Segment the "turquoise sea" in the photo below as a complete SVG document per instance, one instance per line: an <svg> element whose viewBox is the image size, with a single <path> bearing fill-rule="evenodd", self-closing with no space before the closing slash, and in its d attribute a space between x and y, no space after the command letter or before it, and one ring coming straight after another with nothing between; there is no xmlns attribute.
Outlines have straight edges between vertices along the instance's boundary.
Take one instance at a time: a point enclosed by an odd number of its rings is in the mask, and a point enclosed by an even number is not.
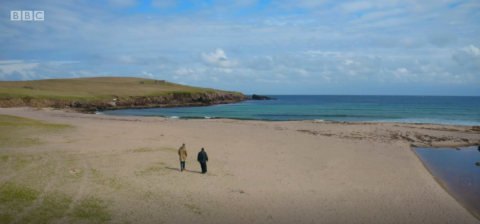
<svg viewBox="0 0 480 224"><path fill-rule="evenodd" d="M231 104L227 104L199 107L160 108L148 109L130 109L98 111L98 113L121 116L158 116L185 119L200 119L223 118L274 121L303 120L348 121L377 122L427 123L475 126L480 126L480 97L444 96L359 96L347 95L343 96L337 95L267 95L279 100L253 100Z"/></svg>

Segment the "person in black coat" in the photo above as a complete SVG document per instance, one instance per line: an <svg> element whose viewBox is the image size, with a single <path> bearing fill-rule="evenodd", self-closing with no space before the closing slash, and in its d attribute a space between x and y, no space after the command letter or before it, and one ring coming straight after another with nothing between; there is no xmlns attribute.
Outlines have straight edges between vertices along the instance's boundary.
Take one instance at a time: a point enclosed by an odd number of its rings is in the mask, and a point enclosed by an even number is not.
<svg viewBox="0 0 480 224"><path fill-rule="evenodd" d="M206 152L205 153L204 148L202 148L200 152L198 154L197 161L201 164L202 172L204 175L207 171L207 164L206 164L208 160L208 156Z"/></svg>

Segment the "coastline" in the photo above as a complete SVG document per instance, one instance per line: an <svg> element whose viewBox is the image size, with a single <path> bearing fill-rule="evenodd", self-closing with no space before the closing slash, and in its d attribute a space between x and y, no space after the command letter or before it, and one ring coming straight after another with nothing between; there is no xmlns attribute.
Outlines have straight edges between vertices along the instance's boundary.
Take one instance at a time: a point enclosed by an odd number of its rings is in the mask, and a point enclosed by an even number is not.
<svg viewBox="0 0 480 224"><path fill-rule="evenodd" d="M210 106L198 108L190 108L186 107L178 108L136 110L132 109L103 111L103 114L119 116L154 116L175 117L187 119L201 119L210 117L242 120L283 121L315 120L322 121L340 121L381 122L435 124L471 126L480 126L480 117L475 113L480 107L475 98L461 100L454 97L438 97L430 101L419 97L408 97L394 98L387 96L372 97L352 96L347 97L333 96L293 96L289 95L275 96L279 100L267 101L248 101L227 105Z"/></svg>
<svg viewBox="0 0 480 224"><path fill-rule="evenodd" d="M90 112L98 110L138 109L157 108L184 107L189 107L208 106L212 105L233 103L245 101L250 99L249 97L240 93L221 91L210 91L212 92L174 93L169 93L157 96L146 96L126 97L110 96L115 99L92 100L94 101L67 99L33 98L28 96L22 97L0 97L0 108L30 107L37 108L46 108L51 107L59 109L63 109L67 108L76 110L80 112Z"/></svg>
<svg viewBox="0 0 480 224"><path fill-rule="evenodd" d="M362 123L366 124L371 123L399 124L414 125L437 125L452 126L467 127L471 127L472 131L480 131L480 126L474 125L449 124L433 123L404 122L384 121L340 121L324 119L319 119L289 120L284 120L262 119L249 118L235 117L226 117L204 116L191 116L181 117L177 116L155 115L120 115L105 113L102 112L108 110L97 110L95 111L88 111L89 113L96 114L101 114L109 116L124 117L148 117L171 118L188 120L191 119L200 119L198 120L207 119L223 119L252 121L273 122L286 122L290 121L305 122L321 122L342 123L346 124L351 123L353 124L358 123ZM148 109L165 108L188 107L205 107L218 105L223 104L230 104L228 103L219 103L219 104L191 106L168 106L164 107L142 108L121 108L109 109L108 111L120 110L125 109ZM55 109L61 109L60 107Z"/></svg>
<svg viewBox="0 0 480 224"><path fill-rule="evenodd" d="M473 216L479 220L480 222L480 215L471 208L464 203L448 188L447 183L442 180L433 173L428 167L423 160L420 159L424 167L431 175L438 184L440 186L453 198L455 199L458 204L459 204ZM445 146L438 146L438 148L448 148L463 147L475 145L480 145L480 144L468 144L470 145L465 145ZM419 158L421 158L420 157L416 151L412 148L413 147L412 145L411 149L414 154ZM417 147L419 146L414 146Z"/></svg>
<svg viewBox="0 0 480 224"><path fill-rule="evenodd" d="M76 156L90 166L79 164L79 168L87 171L85 178L94 178L81 186L85 195L95 195L115 202L111 207L113 221L128 220L134 222L152 222L157 219L172 223L178 223L196 220L201 223L221 222L244 223L292 222L309 223L313 220L317 222L342 223L368 222L373 223L453 223L480 223L477 219L462 206L437 182L411 147L436 147L476 145L480 142L479 131L469 126L459 126L428 124L316 121L294 121L268 122L253 120L209 119L173 119L157 117L123 117L98 114L82 114L70 109L64 110L24 108L0 108L0 114L25 117L51 123L68 124L75 127L75 131L41 137L47 141L47 145L32 148L3 150L9 153L67 153ZM117 177L127 185L137 190L101 188L99 193L91 168L111 178ZM205 176L198 175L193 156L202 146L210 155L209 174ZM186 168L192 172L182 173L175 170L178 165L175 150L184 142L190 154ZM158 167L160 173L146 176L138 174L161 161L164 165ZM154 200L138 200L137 195L146 193L151 194ZM120 215L130 210L136 212L130 217ZM155 205L159 201L168 201L172 205ZM159 147L170 148L174 150L155 150ZM133 207L144 207L143 211ZM77 187L70 193L75 194ZM146 217L154 217L149 221Z"/></svg>

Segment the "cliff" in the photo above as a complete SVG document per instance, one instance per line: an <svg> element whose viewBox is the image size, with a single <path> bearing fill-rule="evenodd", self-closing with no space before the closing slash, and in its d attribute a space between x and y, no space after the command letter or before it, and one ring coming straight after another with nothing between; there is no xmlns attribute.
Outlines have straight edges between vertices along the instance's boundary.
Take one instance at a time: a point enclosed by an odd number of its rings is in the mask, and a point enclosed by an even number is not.
<svg viewBox="0 0 480 224"><path fill-rule="evenodd" d="M28 81L0 81L0 107L39 107L72 108L80 110L115 109L138 108L173 107L198 106L233 103L250 99L241 93L235 92L189 86L149 79L126 77L94 77L92 78L64 79L38 80Z"/></svg>
<svg viewBox="0 0 480 224"><path fill-rule="evenodd" d="M270 97L264 96L253 94L252 97L253 100L277 100L276 98L272 98Z"/></svg>
<svg viewBox="0 0 480 224"><path fill-rule="evenodd" d="M81 110L114 109L141 108L174 107L201 106L232 103L248 100L249 97L239 93L220 91L212 91L214 92L196 93L172 93L159 96L127 97L122 97L106 100L85 101L80 100L58 99L41 98L23 97L19 98L15 97L4 97L0 98L0 107L43 107L66 108L73 108Z"/></svg>

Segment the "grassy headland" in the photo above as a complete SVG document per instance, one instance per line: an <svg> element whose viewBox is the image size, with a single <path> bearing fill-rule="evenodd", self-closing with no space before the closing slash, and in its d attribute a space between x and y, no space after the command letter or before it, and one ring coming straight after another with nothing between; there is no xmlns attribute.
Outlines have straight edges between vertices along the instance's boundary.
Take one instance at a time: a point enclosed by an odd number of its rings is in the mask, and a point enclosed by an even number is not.
<svg viewBox="0 0 480 224"><path fill-rule="evenodd" d="M212 104L219 103L227 103L245 100L247 97L241 93L217 90L209 88L194 87L172 83L155 83L155 80L151 79L124 77L96 77L94 78L58 79L27 81L4 81L0 82L0 107L31 106L36 106L41 107L45 106L64 107L66 106L84 108L90 108L95 107L107 109L105 104L115 100L118 106L128 108L169 106L169 104L180 106L189 106L188 103ZM138 98L144 99L139 103Z"/></svg>

